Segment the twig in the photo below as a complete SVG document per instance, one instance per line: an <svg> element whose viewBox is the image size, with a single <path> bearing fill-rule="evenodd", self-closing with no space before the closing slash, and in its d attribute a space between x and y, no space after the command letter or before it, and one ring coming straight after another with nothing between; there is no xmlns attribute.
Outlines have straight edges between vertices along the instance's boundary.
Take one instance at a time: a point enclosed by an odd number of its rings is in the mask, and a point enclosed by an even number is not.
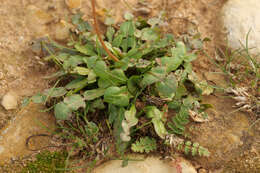
<svg viewBox="0 0 260 173"><path fill-rule="evenodd" d="M64 146L62 145L60 146L50 145L43 147L42 147L38 149L31 149L29 146L30 140L35 137L52 137L50 135L46 134L36 134L38 135L33 135L29 136L26 140L26 148L31 151L38 151L49 148L58 148Z"/></svg>
<svg viewBox="0 0 260 173"><path fill-rule="evenodd" d="M112 54L106 46L104 42L101 37L101 34L100 34L98 26L96 17L95 4L95 0L93 0L91 1L92 5L93 14L94 24L94 28L100 42L102 46L107 53L114 61L118 62L120 60Z"/></svg>

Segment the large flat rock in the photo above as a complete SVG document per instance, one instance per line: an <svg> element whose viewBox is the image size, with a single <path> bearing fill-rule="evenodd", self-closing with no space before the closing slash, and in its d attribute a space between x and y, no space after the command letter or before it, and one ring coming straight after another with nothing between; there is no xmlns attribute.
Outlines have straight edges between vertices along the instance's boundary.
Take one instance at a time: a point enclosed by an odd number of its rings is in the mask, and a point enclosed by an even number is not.
<svg viewBox="0 0 260 173"><path fill-rule="evenodd" d="M128 165L126 167L122 167L122 161L120 160L114 160L107 162L104 164L95 169L93 173L180 173L177 171L177 167L179 167L179 171L180 169L182 173L195 173L197 172L190 163L183 159L177 159L180 161L176 162L173 161L169 162L162 161L159 157L149 157L142 161L129 161ZM134 156L134 158L137 157L138 160L139 156L135 156Z"/></svg>
<svg viewBox="0 0 260 173"><path fill-rule="evenodd" d="M246 37L249 31L250 31L249 40L249 48L255 48L250 50L251 54L256 54L260 53L260 19L259 21L260 15L260 1L258 0L229 0L225 5L222 12L223 14L222 18L225 29L226 28L227 32L227 36L228 42L231 47L232 48L236 49L241 47L242 42L245 46L246 41ZM260 61L260 58L258 58L258 61Z"/></svg>
<svg viewBox="0 0 260 173"><path fill-rule="evenodd" d="M9 163L10 159L15 159L19 157L26 157L34 152L28 150L26 146L26 141L28 137L32 135L43 134L48 134L55 129L55 122L53 116L47 113L38 111L44 108L43 106L37 105L30 104L30 105L21 110L17 114L9 123L5 128L0 130L0 165L5 163ZM34 139L30 145L33 149L38 149L50 145L50 138L46 137L40 137Z"/></svg>

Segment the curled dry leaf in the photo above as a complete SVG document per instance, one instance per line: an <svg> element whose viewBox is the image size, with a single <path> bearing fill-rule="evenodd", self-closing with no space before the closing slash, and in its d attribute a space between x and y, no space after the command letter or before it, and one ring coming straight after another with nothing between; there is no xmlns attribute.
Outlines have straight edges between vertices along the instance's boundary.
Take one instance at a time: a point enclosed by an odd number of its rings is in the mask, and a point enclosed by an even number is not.
<svg viewBox="0 0 260 173"><path fill-rule="evenodd" d="M229 94L233 96L232 97L235 101L236 99L236 104L233 106L240 109L245 110L249 112L257 112L257 109L259 109L254 107L257 107L257 103L259 99L259 98L253 96L248 93L248 88L244 87L239 87L241 88L228 88L224 91Z"/></svg>
<svg viewBox="0 0 260 173"><path fill-rule="evenodd" d="M179 146L178 145L183 143L184 141L184 139L180 138L174 134L167 134L166 137L166 142L175 147Z"/></svg>
<svg viewBox="0 0 260 173"><path fill-rule="evenodd" d="M130 136L130 128L134 126L138 123L138 119L135 117L136 113L136 109L134 105L132 105L130 109L131 110L125 111L124 117L125 115L125 119L123 120L121 126L122 124L123 132L120 133L120 137L122 141L126 142L130 141L131 137Z"/></svg>
<svg viewBox="0 0 260 173"><path fill-rule="evenodd" d="M196 122L200 122L200 123L204 122L208 122L209 120L208 119L203 117L204 112L200 113L194 112L196 111L189 110L189 114L193 121Z"/></svg>

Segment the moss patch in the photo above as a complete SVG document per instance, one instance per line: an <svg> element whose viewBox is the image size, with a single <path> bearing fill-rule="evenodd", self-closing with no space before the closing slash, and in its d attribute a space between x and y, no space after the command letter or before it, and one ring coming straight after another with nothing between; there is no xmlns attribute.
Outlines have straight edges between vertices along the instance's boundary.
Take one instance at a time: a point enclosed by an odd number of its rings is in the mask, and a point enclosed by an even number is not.
<svg viewBox="0 0 260 173"><path fill-rule="evenodd" d="M22 169L21 173L59 173L66 172L63 170L59 170L65 167L65 162L67 155L67 153L61 152L53 152L45 151L36 155L36 160L28 163L27 166Z"/></svg>

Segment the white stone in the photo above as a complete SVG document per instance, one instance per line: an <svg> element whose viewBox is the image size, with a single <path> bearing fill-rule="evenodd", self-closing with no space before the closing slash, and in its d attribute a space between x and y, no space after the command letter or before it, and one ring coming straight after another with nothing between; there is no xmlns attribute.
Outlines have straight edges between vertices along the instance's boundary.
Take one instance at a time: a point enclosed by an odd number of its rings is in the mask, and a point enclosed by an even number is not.
<svg viewBox="0 0 260 173"><path fill-rule="evenodd" d="M65 0L66 5L71 9L80 8L81 6L81 0Z"/></svg>
<svg viewBox="0 0 260 173"><path fill-rule="evenodd" d="M250 31L249 40L249 48L255 48L249 51L253 54L257 54L260 53L260 1L258 0L229 0L224 6L222 12L222 18L225 29L226 28L227 32L227 36L228 42L230 47L235 49L240 48L241 48L241 46L240 41L244 46L246 42L246 36L249 31Z"/></svg>
<svg viewBox="0 0 260 173"><path fill-rule="evenodd" d="M4 95L1 101L1 105L7 110L9 110L16 109L18 105L17 99L18 99L15 93L11 92L8 92L8 93Z"/></svg>
<svg viewBox="0 0 260 173"><path fill-rule="evenodd" d="M4 150L4 147L0 146L0 154L4 152L5 148Z"/></svg>
<svg viewBox="0 0 260 173"><path fill-rule="evenodd" d="M174 164L164 162L157 157L149 157L142 161L129 161L128 165L126 167L122 167L122 161L120 160L114 160L107 162L100 166L95 169L93 173L178 173ZM180 163L180 165L182 169L182 173L196 173L196 171L192 166L192 165L182 159Z"/></svg>

